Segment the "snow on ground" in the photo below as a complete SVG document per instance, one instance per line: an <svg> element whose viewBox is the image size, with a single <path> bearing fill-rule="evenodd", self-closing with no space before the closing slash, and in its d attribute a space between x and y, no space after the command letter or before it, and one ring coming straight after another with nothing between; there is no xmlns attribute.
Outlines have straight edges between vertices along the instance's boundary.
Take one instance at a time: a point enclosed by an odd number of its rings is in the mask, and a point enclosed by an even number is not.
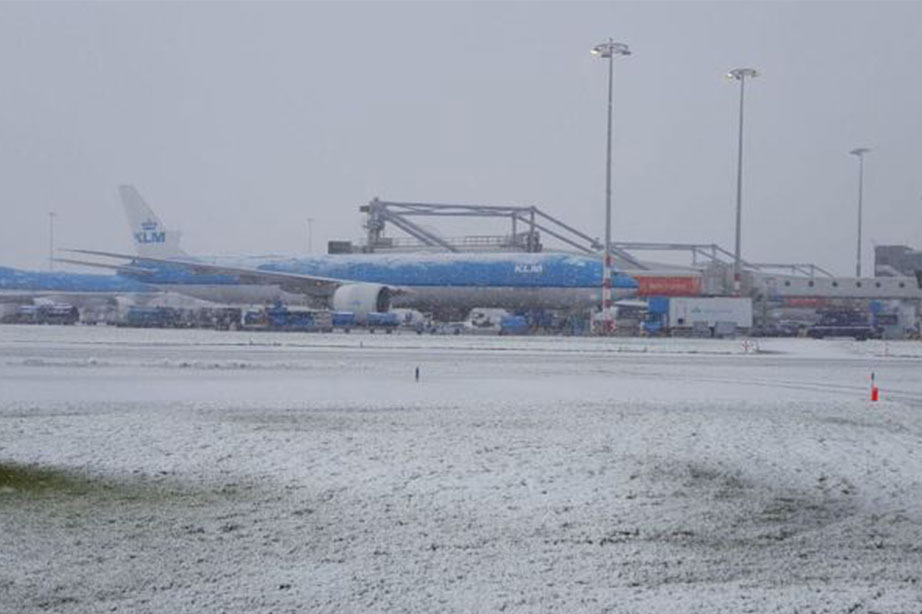
<svg viewBox="0 0 922 614"><path fill-rule="evenodd" d="M481 612L922 612L922 343L761 339L757 348L742 341L271 334L6 326L0 337L0 611L23 612ZM881 403L867 402L871 371L883 389Z"/></svg>

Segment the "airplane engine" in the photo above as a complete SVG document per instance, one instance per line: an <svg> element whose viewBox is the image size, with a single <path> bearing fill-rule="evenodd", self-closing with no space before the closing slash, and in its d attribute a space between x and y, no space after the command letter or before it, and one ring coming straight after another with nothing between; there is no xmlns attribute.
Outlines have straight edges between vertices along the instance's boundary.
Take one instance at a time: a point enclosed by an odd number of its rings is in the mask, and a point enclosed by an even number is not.
<svg viewBox="0 0 922 614"><path fill-rule="evenodd" d="M359 321L364 321L366 315L371 312L386 312L390 310L391 292L387 286L375 284L348 284L337 288L332 297L332 306L335 311L353 311Z"/></svg>

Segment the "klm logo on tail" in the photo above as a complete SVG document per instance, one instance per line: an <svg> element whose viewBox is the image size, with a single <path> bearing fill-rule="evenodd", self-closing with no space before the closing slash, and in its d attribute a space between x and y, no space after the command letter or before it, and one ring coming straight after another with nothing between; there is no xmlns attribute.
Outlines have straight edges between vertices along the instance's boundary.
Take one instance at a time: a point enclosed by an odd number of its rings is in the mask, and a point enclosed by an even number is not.
<svg viewBox="0 0 922 614"><path fill-rule="evenodd" d="M136 242L140 244L162 244L166 242L166 232L158 229L158 222L151 220L147 220L141 224L141 231L133 233Z"/></svg>
<svg viewBox="0 0 922 614"><path fill-rule="evenodd" d="M180 233L169 229L158 217L150 207L143 199L135 187L128 185L123 185L118 187L120 197L127 218L128 224L137 255L142 257L163 258L173 258L184 257L187 255L179 248Z"/></svg>

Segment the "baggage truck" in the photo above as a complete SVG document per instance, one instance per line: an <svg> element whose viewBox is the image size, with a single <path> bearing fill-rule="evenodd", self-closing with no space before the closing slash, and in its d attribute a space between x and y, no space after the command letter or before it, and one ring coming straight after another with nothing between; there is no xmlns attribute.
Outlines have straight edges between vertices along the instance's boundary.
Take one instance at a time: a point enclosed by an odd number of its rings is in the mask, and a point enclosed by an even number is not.
<svg viewBox="0 0 922 614"><path fill-rule="evenodd" d="M400 318L396 313L388 312L369 312L366 316L366 326L372 334L376 329L383 329L388 335L400 325Z"/></svg>
<svg viewBox="0 0 922 614"><path fill-rule="evenodd" d="M277 304L263 309L246 311L243 315L243 329L248 330L316 332L328 332L333 329L332 312L299 308L292 308L281 304Z"/></svg>
<svg viewBox="0 0 922 614"><path fill-rule="evenodd" d="M336 311L332 313L332 327L342 329L347 333L357 325L357 319L354 312L346 311Z"/></svg>
<svg viewBox="0 0 922 614"><path fill-rule="evenodd" d="M77 308L69 304L46 304L41 305L23 305L16 308L12 315L3 320L15 323L38 324L56 324L73 325L79 321L79 312Z"/></svg>
<svg viewBox="0 0 922 614"><path fill-rule="evenodd" d="M183 325L182 312L175 308L163 306L148 306L132 305L115 324L120 327L149 328L178 328Z"/></svg>

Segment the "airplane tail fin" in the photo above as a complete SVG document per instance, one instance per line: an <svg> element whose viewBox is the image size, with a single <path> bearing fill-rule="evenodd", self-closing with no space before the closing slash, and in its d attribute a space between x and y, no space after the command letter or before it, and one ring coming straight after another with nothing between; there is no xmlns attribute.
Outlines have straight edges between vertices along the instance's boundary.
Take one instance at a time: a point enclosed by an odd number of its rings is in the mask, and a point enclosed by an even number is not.
<svg viewBox="0 0 922 614"><path fill-rule="evenodd" d="M131 230L133 243L137 254L142 257L171 258L183 257L188 255L179 247L181 232L167 230L133 185L123 185L118 188L120 197Z"/></svg>

